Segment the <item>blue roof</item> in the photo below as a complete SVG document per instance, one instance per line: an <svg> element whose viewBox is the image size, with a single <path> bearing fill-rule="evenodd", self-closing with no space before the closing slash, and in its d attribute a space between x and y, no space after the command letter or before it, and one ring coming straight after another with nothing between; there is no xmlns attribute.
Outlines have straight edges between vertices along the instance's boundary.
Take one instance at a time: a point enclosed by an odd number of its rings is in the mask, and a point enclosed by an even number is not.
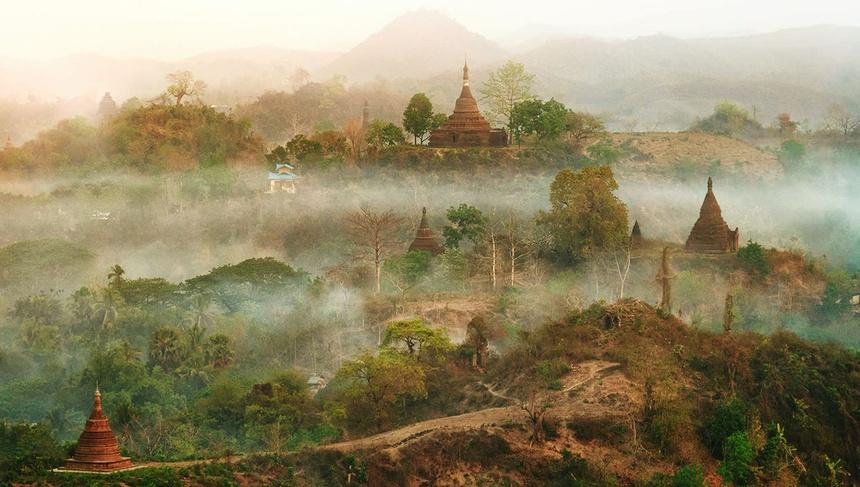
<svg viewBox="0 0 860 487"><path fill-rule="evenodd" d="M294 181L299 177L294 174L290 173L279 173L269 172L268 180L277 180Z"/></svg>

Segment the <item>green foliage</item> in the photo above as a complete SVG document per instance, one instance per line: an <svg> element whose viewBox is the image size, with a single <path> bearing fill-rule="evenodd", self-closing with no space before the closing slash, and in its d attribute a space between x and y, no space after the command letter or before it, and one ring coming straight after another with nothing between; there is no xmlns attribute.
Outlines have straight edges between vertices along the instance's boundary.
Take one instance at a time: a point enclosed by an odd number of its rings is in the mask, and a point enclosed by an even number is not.
<svg viewBox="0 0 860 487"><path fill-rule="evenodd" d="M346 403L348 419L356 429L371 429L379 431L396 419L400 409L397 404L406 399L426 396L425 370L417 361L414 356L383 349L377 355L367 352L344 364L335 377L345 384L343 399Z"/></svg>
<svg viewBox="0 0 860 487"><path fill-rule="evenodd" d="M738 249L737 258L745 270L751 273L757 278L762 278L767 276L771 272L771 267L768 261L763 247L757 243L750 240L747 245Z"/></svg>
<svg viewBox="0 0 860 487"><path fill-rule="evenodd" d="M482 86L480 90L482 100L488 104L485 109L491 120L504 124L512 134L513 110L518 103L534 98L533 90L534 76L526 71L523 64L509 60L492 73Z"/></svg>
<svg viewBox="0 0 860 487"><path fill-rule="evenodd" d="M718 405L713 414L706 419L701 431L701 436L704 443L717 458L724 454L726 440L734 433L746 431L749 420L749 405L736 397L732 397Z"/></svg>
<svg viewBox="0 0 860 487"><path fill-rule="evenodd" d="M425 144L430 131L440 126L448 118L443 114L434 114L432 104L427 96L423 93L418 93L412 96L403 114L403 119L402 124L405 131L413 136L413 140L415 144Z"/></svg>
<svg viewBox="0 0 860 487"><path fill-rule="evenodd" d="M801 168L803 162L806 156L806 146L802 143L794 139L790 139L782 142L779 156L782 163L786 170L791 171L795 171Z"/></svg>
<svg viewBox="0 0 860 487"><path fill-rule="evenodd" d="M753 470L755 454L747 433L743 431L738 431L728 437L725 441L723 452L724 461L717 470L723 478L723 479L738 487L750 485L755 481L755 476Z"/></svg>
<svg viewBox="0 0 860 487"><path fill-rule="evenodd" d="M588 147L587 151L586 151L590 159L594 161L595 164L609 166L616 164L624 155L624 151L607 141L602 141Z"/></svg>
<svg viewBox="0 0 860 487"><path fill-rule="evenodd" d="M403 144L405 141L403 129L393 123L375 119L369 123L365 140L367 144L380 149Z"/></svg>
<svg viewBox="0 0 860 487"><path fill-rule="evenodd" d="M678 470L672 477L671 487L705 487L704 473L702 467L699 465L686 465Z"/></svg>
<svg viewBox="0 0 860 487"><path fill-rule="evenodd" d="M594 115L584 112L577 112L570 110L565 114L565 130L566 138L573 143L580 146L588 140L605 135L606 129L602 120ZM609 164L612 162L600 162L599 159L604 156L598 157L592 155L591 158L597 160L599 164ZM599 143L595 145L603 145L608 148L609 144ZM607 151L606 156L611 155Z"/></svg>
<svg viewBox="0 0 860 487"><path fill-rule="evenodd" d="M94 260L93 254L85 248L73 243L56 239L46 239L44 240L25 240L0 248L0 286L4 287L14 285L19 288L29 288L33 290L55 289L58 282L66 282L78 279L89 269Z"/></svg>
<svg viewBox="0 0 860 487"><path fill-rule="evenodd" d="M15 424L0 422L0 482L8 482L20 476L32 475L61 465L66 456L65 452L53 437L48 427L41 424Z"/></svg>
<svg viewBox="0 0 860 487"><path fill-rule="evenodd" d="M549 387L558 382L559 379L569 372L570 368L566 361L562 357L549 360L542 360L536 364L536 372L538 376Z"/></svg>
<svg viewBox="0 0 860 487"><path fill-rule="evenodd" d="M551 208L549 212L542 212L538 217L539 224L545 227L552 238L551 246L556 257L563 261L578 261L590 256L620 247L626 240L628 228L626 205L613 193L619 187L609 167L587 167L577 172L565 169L558 173L550 188L550 198Z"/></svg>
<svg viewBox="0 0 860 487"><path fill-rule="evenodd" d="M691 127L691 130L733 137L740 136L755 136L761 133L763 129L760 123L750 118L747 111L730 102L724 101L715 106L713 114L706 118L699 121Z"/></svg>
<svg viewBox="0 0 860 487"><path fill-rule="evenodd" d="M417 251L410 251L403 255L388 258L383 265L383 269L391 284L400 292L404 293L418 284L421 280L427 276L430 271L433 257L429 252L419 250Z"/></svg>
<svg viewBox="0 0 860 487"><path fill-rule="evenodd" d="M285 152L300 162L308 163L317 162L323 157L323 147L321 143L317 141L309 139L304 134L298 134L288 141L284 146Z"/></svg>
<svg viewBox="0 0 860 487"><path fill-rule="evenodd" d="M523 136L536 135L539 140L556 140L568 127L567 108L561 103L553 99L544 102L536 99L528 99L514 105L511 115L510 130L518 142Z"/></svg>
<svg viewBox="0 0 860 487"><path fill-rule="evenodd" d="M474 245L478 243L486 229L487 219L479 209L466 203L462 203L457 207L451 206L447 211L446 215L450 223L443 228L443 235L445 238L445 247L456 250L465 239Z"/></svg>
<svg viewBox="0 0 860 487"><path fill-rule="evenodd" d="M262 144L252 131L248 122L235 119L231 116L220 112L209 106L200 104L171 105L156 103L129 110L124 110L107 121L103 128L107 155L118 158L127 165L141 169L190 169L189 161L200 167L223 166L227 161L257 159L262 153Z"/></svg>
<svg viewBox="0 0 860 487"><path fill-rule="evenodd" d="M428 359L439 356L454 348L444 330L430 327L420 319L401 320L390 323L386 328L382 345L391 346L401 343L406 346L408 354L420 358L424 357Z"/></svg>

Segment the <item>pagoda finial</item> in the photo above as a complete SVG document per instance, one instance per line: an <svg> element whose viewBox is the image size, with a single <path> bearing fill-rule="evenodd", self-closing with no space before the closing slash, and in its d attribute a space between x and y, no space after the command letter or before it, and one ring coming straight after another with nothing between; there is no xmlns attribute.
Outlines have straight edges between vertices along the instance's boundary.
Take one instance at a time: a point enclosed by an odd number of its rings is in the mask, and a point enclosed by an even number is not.
<svg viewBox="0 0 860 487"><path fill-rule="evenodd" d="M469 70L467 60L467 59L464 55L463 81L463 86L468 86L469 84Z"/></svg>
<svg viewBox="0 0 860 487"><path fill-rule="evenodd" d="M712 191L713 187L713 182L711 177L709 177L707 183L707 188L709 192Z"/></svg>

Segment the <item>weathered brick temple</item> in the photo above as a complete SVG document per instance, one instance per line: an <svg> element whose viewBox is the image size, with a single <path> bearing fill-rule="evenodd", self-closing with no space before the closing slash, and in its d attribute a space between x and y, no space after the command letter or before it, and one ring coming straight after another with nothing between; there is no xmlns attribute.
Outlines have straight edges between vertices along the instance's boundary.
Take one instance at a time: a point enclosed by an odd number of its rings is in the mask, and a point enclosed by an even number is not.
<svg viewBox="0 0 860 487"><path fill-rule="evenodd" d="M692 229L686 242L685 249L690 252L712 252L716 253L727 252L737 252L739 243L739 229L731 230L721 215L721 209L713 192L713 181L709 176L707 184L707 192L700 210L700 214Z"/></svg>
<svg viewBox="0 0 860 487"><path fill-rule="evenodd" d="M135 468L129 458L121 456L117 439L111 429L109 422L102 409L100 392L96 387L93 410L78 441L72 458L68 459L64 467L57 470L77 472L99 472L104 473Z"/></svg>
<svg viewBox="0 0 860 487"><path fill-rule="evenodd" d="M493 129L480 112L476 101L471 92L469 82L469 69L466 63L463 69L463 84L460 96L456 101L454 112L442 126L431 131L429 143L429 147L463 147L486 146L507 146L507 133L502 129Z"/></svg>
<svg viewBox="0 0 860 487"><path fill-rule="evenodd" d="M427 220L426 208L422 208L422 217L415 237L408 250L411 251L425 251L430 253L433 255L437 255L443 251L440 245L436 240L433 232Z"/></svg>

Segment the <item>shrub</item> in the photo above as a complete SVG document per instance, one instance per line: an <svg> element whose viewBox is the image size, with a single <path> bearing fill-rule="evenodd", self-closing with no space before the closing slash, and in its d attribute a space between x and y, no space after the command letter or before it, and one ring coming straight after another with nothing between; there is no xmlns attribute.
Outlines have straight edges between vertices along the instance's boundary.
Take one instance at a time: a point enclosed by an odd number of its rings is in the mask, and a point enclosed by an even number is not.
<svg viewBox="0 0 860 487"><path fill-rule="evenodd" d="M732 398L718 406L713 416L707 419L701 431L701 436L704 443L715 456L719 457L723 454L725 442L733 433L745 431L748 423L749 406L738 398Z"/></svg>
<svg viewBox="0 0 860 487"><path fill-rule="evenodd" d="M724 461L717 470L724 479L737 487L749 485L755 480L752 468L752 465L755 454L747 433L743 431L737 431L726 439L723 453Z"/></svg>
<svg viewBox="0 0 860 487"><path fill-rule="evenodd" d="M703 468L699 465L686 465L677 471L672 478L671 487L705 487Z"/></svg>
<svg viewBox="0 0 860 487"><path fill-rule="evenodd" d="M745 247L740 248L737 253L737 258L745 270L760 278L766 276L770 273L771 269L770 265L766 258L764 249L757 243L750 240Z"/></svg>

